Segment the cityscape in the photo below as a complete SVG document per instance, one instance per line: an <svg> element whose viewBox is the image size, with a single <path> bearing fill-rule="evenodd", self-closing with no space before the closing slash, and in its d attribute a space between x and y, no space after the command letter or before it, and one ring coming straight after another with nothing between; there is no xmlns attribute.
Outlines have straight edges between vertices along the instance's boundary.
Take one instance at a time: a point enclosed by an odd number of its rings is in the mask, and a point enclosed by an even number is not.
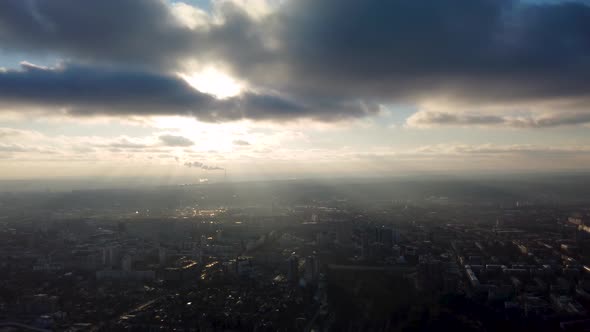
<svg viewBox="0 0 590 332"><path fill-rule="evenodd" d="M492 331L582 331L590 327L590 212L587 204L590 192L571 193L587 175L559 175L548 181L537 178L500 183L491 179L486 183L470 180L410 180L406 179L341 181L319 185L314 182L293 180L262 183L215 183L135 189L76 190L69 192L6 192L0 195L0 255L1 259L0 300L2 331L409 331L439 330ZM535 192L520 189L525 180L542 183Z"/></svg>
<svg viewBox="0 0 590 332"><path fill-rule="evenodd" d="M590 332L590 0L0 0L0 332L276 332L443 332L450 331L513 332Z"/></svg>

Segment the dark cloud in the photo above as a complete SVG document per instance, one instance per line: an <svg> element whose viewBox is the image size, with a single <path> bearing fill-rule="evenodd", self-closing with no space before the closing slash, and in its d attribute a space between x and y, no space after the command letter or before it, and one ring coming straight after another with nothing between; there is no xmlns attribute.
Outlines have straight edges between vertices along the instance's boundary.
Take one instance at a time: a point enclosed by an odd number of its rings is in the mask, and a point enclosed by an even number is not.
<svg viewBox="0 0 590 332"><path fill-rule="evenodd" d="M533 4L529 2L506 0L449 0L429 2L404 0L382 1L329 0L325 1L302 0L292 2L282 14L280 40L285 41L280 58L284 58L289 72L284 88L304 94L350 94L383 101L394 100L415 100L441 94L473 103L484 102L541 100L557 98L587 98L590 69L590 7L581 3Z"/></svg>
<svg viewBox="0 0 590 332"><path fill-rule="evenodd" d="M165 145L173 147L186 147L194 145L194 142L187 138L182 136L168 135L163 135L158 138L165 144Z"/></svg>
<svg viewBox="0 0 590 332"><path fill-rule="evenodd" d="M53 53L88 61L136 63L145 64L159 64L168 63L184 52L189 52L194 38L188 29L181 26L173 17L164 1L154 0L133 0L77 1L63 0L49 1L27 0L8 0L0 2L0 42L3 46L26 51Z"/></svg>
<svg viewBox="0 0 590 332"><path fill-rule="evenodd" d="M216 61L227 59L237 63L241 62L262 61L271 57L264 45L263 35L266 27L256 22L243 10L229 2L225 2L217 8L224 23L214 22L210 19L201 29L191 29L182 23L174 16L168 1L156 0L82 0L78 1L64 0L45 1L41 0L0 0L0 43L5 49L55 54L80 61L107 64L124 64L128 66L140 66L157 71L176 67L179 60L195 56Z"/></svg>
<svg viewBox="0 0 590 332"><path fill-rule="evenodd" d="M345 100L313 101L317 104L305 104L277 95L266 95L250 92L229 99L217 99L210 95L197 91L183 80L175 76L139 71L134 71L100 67L65 65L55 68L44 68L24 63L21 70L10 70L0 73L0 105L7 107L37 108L48 109L78 116L91 115L184 115L193 116L205 121L219 121L244 119L282 119L286 120L299 117L324 118L359 116L376 110L364 104Z"/></svg>
<svg viewBox="0 0 590 332"><path fill-rule="evenodd" d="M567 1L546 3L514 0L450 0L428 1L396 0L289 0L273 13L260 19L254 19L238 7L228 3L218 8L218 20L208 22L204 28L189 29L175 20L166 2L157 0L135 1L131 0L73 1L6 0L0 2L0 44L5 50L55 53L82 63L96 63L120 66L141 66L140 74L123 75L111 90L85 80L84 69L67 68L59 74L29 69L25 73L4 73L0 79L18 86L1 95L12 101L30 99L71 107L73 113L91 113L136 114L169 113L194 115L202 119L220 121L244 118L257 119L289 119L303 117L330 120L374 114L378 111L377 103L414 102L440 95L472 105L489 103L532 102L573 99L587 106L590 99L590 6L580 2ZM248 93L221 103L210 96L196 92L175 77L151 72L171 72L178 69L178 60L195 56L199 61L221 63L258 90L276 93ZM27 90L17 82L24 82L35 75L40 89ZM466 123L503 121L492 117L484 119L458 119ZM83 89L68 85L68 73L73 82L80 80ZM102 79L106 84L113 73L106 71ZM57 88L50 88L50 82L57 82ZM67 95L70 88L79 93Z"/></svg>
<svg viewBox="0 0 590 332"><path fill-rule="evenodd" d="M196 162L187 162L184 164L186 167L193 168L197 168L209 171L218 170L223 170L225 169L217 166L211 166L198 162L194 161Z"/></svg>
<svg viewBox="0 0 590 332"><path fill-rule="evenodd" d="M451 126L503 126L521 128L546 128L573 125L579 125L590 124L590 113L585 113L557 112L554 114L535 117L530 116L526 117L521 117L506 115L498 116L494 115L455 113L442 112L423 111L413 114L407 121L407 125L411 127Z"/></svg>
<svg viewBox="0 0 590 332"><path fill-rule="evenodd" d="M0 103L5 104L24 105L65 109L70 113L82 115L87 114L175 114L184 113L189 114L194 111L211 108L215 101L213 97L195 90L182 80L172 76L155 74L144 72L73 66L64 66L57 68L41 68L24 63L22 70L11 70L0 73Z"/></svg>
<svg viewBox="0 0 590 332"><path fill-rule="evenodd" d="M408 118L408 124L411 126L420 126L443 125L488 125L505 124L506 120L500 116L473 114L461 114L438 112L419 112Z"/></svg>

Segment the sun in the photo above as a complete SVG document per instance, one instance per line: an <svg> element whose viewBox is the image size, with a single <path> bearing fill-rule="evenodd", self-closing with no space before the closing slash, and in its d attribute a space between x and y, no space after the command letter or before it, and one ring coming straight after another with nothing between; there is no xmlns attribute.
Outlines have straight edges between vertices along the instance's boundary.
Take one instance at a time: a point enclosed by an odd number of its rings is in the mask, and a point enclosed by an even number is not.
<svg viewBox="0 0 590 332"><path fill-rule="evenodd" d="M207 67L199 71L188 74L179 74L182 78L194 88L201 92L210 94L220 99L232 97L240 94L243 88L242 84L230 76L214 67Z"/></svg>

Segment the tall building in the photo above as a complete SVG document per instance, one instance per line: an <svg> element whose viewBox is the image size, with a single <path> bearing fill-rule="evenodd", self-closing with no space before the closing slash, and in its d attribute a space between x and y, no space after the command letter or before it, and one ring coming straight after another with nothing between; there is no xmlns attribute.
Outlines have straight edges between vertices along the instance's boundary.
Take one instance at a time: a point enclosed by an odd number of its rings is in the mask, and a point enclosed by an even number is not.
<svg viewBox="0 0 590 332"><path fill-rule="evenodd" d="M319 277L319 261L316 255L312 256L308 256L305 261L304 270L304 277L305 281L309 284L317 282Z"/></svg>
<svg viewBox="0 0 590 332"><path fill-rule="evenodd" d="M288 281L293 284L297 284L299 281L299 258L295 255L291 255L288 260Z"/></svg>
<svg viewBox="0 0 590 332"><path fill-rule="evenodd" d="M159 263L162 267L163 266L166 264L168 256L167 249L163 247L159 247L158 250Z"/></svg>
<svg viewBox="0 0 590 332"><path fill-rule="evenodd" d="M127 254L125 254L122 259L121 264L123 272L124 271L129 272L133 270L133 260L131 255Z"/></svg>
<svg viewBox="0 0 590 332"><path fill-rule="evenodd" d="M110 267L114 267L119 265L120 257L120 247L117 245L112 245L106 247L102 249L102 262L104 266Z"/></svg>

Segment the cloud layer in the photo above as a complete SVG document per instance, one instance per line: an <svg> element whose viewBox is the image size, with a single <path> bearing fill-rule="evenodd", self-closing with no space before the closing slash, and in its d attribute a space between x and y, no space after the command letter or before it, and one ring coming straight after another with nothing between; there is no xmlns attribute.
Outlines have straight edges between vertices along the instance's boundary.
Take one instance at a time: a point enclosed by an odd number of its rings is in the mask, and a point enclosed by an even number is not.
<svg viewBox="0 0 590 332"><path fill-rule="evenodd" d="M492 115L472 113L456 113L425 111L421 111L414 114L407 119L406 124L409 127L421 127L450 126L503 126L517 128L547 128L574 125L586 125L590 124L590 113L580 112L564 112L546 115L534 116L528 116Z"/></svg>
<svg viewBox="0 0 590 332"><path fill-rule="evenodd" d="M398 102L415 104L441 96L470 107L500 103L506 106L570 100L567 119L538 119L522 126L534 127L586 123L590 96L590 6L576 1L555 1L548 3L513 0L443 0L431 2L400 0L385 1L375 0L287 0L258 12L235 1L216 1L210 14L189 5L172 4L161 0L135 1L131 0L75 1L8 0L0 2L0 44L3 51L51 54L69 60L62 68L38 68L28 65L19 70L0 73L0 95L5 108L51 106L73 115L166 114L190 115L208 121L247 119L283 120L298 118L310 118L328 121L379 113L379 104ZM174 74L193 66L200 67L207 64L216 64L249 85L242 95L224 101L196 91ZM433 123L470 125L514 123L503 114L483 115L430 115Z"/></svg>
<svg viewBox="0 0 590 332"><path fill-rule="evenodd" d="M314 101L316 104L307 104L303 101L297 101L274 94L265 94L250 92L228 99L218 99L211 95L197 91L181 78L165 74L98 67L61 65L54 68L36 66L25 62L20 70L7 70L0 73L0 105L6 109L41 109L74 116L97 115L175 115L194 116L204 121L222 121L244 119L284 119L302 117L330 119L358 116L377 111L374 107L356 101Z"/></svg>

